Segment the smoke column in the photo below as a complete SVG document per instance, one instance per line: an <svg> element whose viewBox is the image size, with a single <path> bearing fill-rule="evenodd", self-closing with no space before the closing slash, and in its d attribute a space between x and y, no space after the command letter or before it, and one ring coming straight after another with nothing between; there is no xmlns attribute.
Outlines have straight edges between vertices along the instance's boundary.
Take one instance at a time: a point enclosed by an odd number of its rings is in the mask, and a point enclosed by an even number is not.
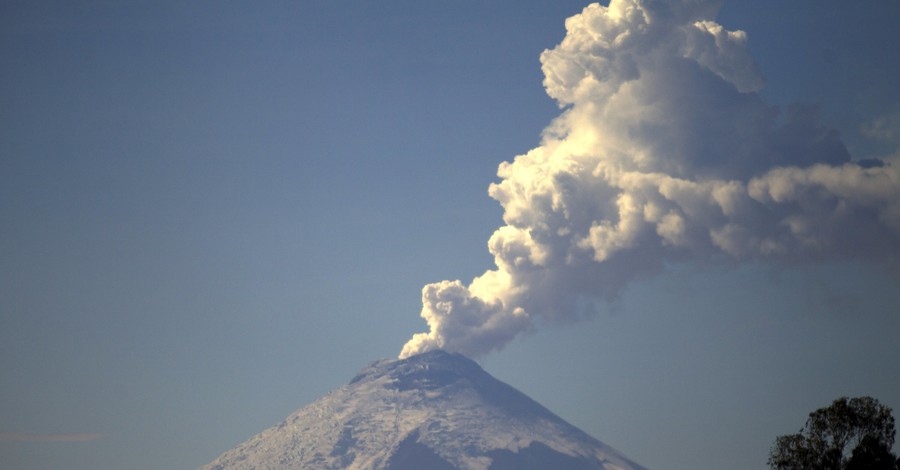
<svg viewBox="0 0 900 470"><path fill-rule="evenodd" d="M627 282L658 273L665 265L682 261L711 262L759 260L782 263L812 262L829 258L859 258L897 263L888 258L900 250L900 154L873 161L855 162L835 131L818 123L814 109L796 107L781 111L764 103L757 93L764 82L746 48L747 36L743 31L728 31L714 21L720 1L611 0L609 8L594 3L566 21L566 36L558 46L541 54L545 90L563 110L543 132L540 146L498 167L499 182L490 185L489 195L502 205L504 225L496 230L487 244L497 266L469 282L444 281L424 286L422 315L431 330L414 335L402 349L401 358L438 348L477 357L499 348L536 325L582 318L590 301L613 301Z"/></svg>

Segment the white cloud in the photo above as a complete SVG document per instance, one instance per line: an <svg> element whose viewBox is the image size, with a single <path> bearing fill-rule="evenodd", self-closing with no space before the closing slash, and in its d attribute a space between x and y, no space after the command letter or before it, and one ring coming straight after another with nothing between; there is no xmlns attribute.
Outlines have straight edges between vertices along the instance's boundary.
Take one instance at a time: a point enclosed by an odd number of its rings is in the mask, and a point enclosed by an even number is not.
<svg viewBox="0 0 900 470"><path fill-rule="evenodd" d="M560 45L541 54L546 90L564 110L546 129L540 146L499 166L499 181L489 187L489 195L503 206L505 224L488 241L497 266L466 286L458 281L430 284L423 289L423 311L431 331L415 335L403 348L403 357L437 347L476 356L504 347L509 340L540 323L578 320L583 299L614 299L629 281L659 272L665 264L682 260L755 259L796 262L843 256L882 259L900 246L900 159L863 167L853 163L837 132L819 124L813 107L790 107L782 116L755 93L764 82L746 48L747 38L743 32L729 31L713 21L721 2L612 0L608 8L595 4L566 21L567 35Z"/></svg>

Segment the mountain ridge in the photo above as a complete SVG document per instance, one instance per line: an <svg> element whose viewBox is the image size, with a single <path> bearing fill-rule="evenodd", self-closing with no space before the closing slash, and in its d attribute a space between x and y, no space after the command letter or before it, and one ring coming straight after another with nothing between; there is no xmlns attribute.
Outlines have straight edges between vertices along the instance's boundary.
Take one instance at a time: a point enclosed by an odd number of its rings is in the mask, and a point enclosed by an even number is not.
<svg viewBox="0 0 900 470"><path fill-rule="evenodd" d="M494 378L476 363L462 355L435 350L400 360L378 360L363 368L350 382L290 415L287 419L228 451L202 469L207 470L260 469L322 469L410 470L427 468L438 470L486 470L564 468L571 470L647 470L611 448L568 423L514 388Z"/></svg>

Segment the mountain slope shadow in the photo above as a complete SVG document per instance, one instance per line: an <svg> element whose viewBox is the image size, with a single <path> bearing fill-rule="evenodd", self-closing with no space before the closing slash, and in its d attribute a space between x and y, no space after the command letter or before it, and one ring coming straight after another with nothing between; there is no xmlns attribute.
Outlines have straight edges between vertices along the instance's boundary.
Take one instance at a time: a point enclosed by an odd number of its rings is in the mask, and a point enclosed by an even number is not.
<svg viewBox="0 0 900 470"><path fill-rule="evenodd" d="M413 432L400 443L397 449L388 462L385 470L456 470L458 469L442 458L431 449L425 445L418 442L419 432Z"/></svg>
<svg viewBox="0 0 900 470"><path fill-rule="evenodd" d="M529 446L516 452L504 449L495 450L488 452L487 456L492 458L493 461L488 470L536 470L555 469L578 470L602 470L601 466L589 460L568 455L558 452L539 442L532 442Z"/></svg>

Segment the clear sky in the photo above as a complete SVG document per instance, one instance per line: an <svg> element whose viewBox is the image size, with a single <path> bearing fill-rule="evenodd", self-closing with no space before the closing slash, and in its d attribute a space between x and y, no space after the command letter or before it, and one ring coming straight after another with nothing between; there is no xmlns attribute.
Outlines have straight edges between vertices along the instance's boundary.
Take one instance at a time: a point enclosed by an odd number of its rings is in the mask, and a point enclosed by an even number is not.
<svg viewBox="0 0 900 470"><path fill-rule="evenodd" d="M195 468L343 383L374 358L395 357L412 334L428 330L420 315L422 286L446 279L470 280L494 266L486 243L502 222L503 208L486 194L499 165L540 145L542 132L562 111L544 89L540 55L566 37L564 21L587 5L576 1L414 1L186 2L164 1L82 2L0 1L0 452L4 468ZM643 273L582 320L536 327L480 360L488 372L516 387L571 422L649 468L678 470L699 468L762 469L775 436L798 431L809 412L842 395L871 395L900 410L900 301L896 237L875 258L828 256L794 262L670 259L661 273ZM896 157L900 148L900 3L895 1L727 0L715 20L728 30L742 30L765 85L754 92L765 102L784 111L794 101L816 105L820 124L836 129L853 160ZM860 249L835 250L841 254L866 251L868 225L861 225Z"/></svg>

